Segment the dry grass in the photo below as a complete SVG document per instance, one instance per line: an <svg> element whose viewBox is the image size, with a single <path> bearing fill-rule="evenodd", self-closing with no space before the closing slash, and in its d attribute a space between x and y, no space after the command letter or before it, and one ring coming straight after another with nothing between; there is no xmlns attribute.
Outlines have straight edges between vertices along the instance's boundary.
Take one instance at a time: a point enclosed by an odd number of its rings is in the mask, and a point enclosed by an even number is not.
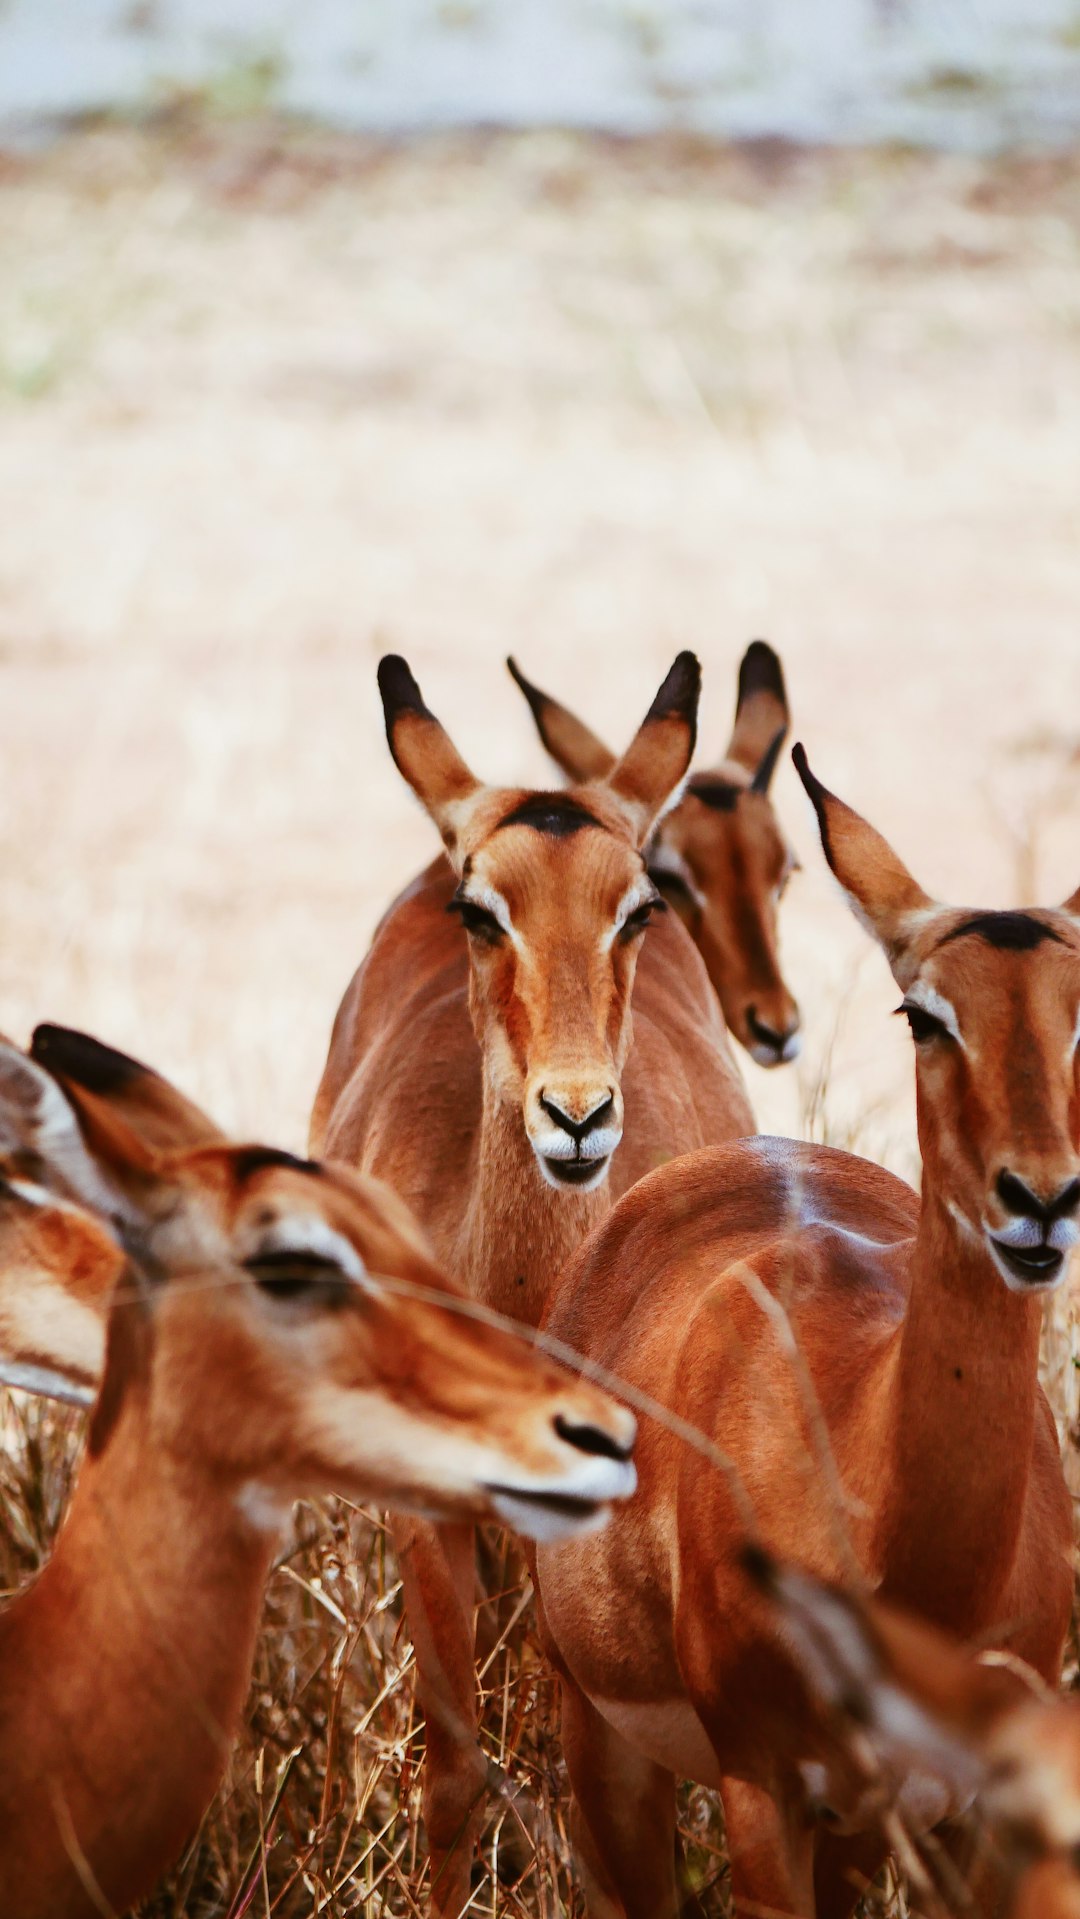
<svg viewBox="0 0 1080 1919"><path fill-rule="evenodd" d="M335 1003L382 907L431 846L384 753L373 664L388 643L406 652L469 756L489 776L545 775L501 659L508 650L620 737L628 735L677 646L695 644L705 663L704 749L722 745L739 650L759 630L783 650L800 733L824 775L876 819L942 895L1001 903L1076 886L1080 688L1080 165L616 145L550 135L383 148L266 126L174 122L142 133L104 127L0 168L0 690L6 722L0 824L6 935L0 955L0 1027L22 1036L37 1017L68 1019L156 1061L235 1130L301 1145ZM272 1581L247 1734L197 1842L148 1910L160 1915L415 1913L423 1904L415 1714L391 1556L376 1518L329 1507L300 1512L297 1544ZM798 1075L747 1073L764 1124L846 1143L914 1172L910 1061L887 974L824 880L813 834L785 769L779 799L805 867L786 912L788 969L807 1011L807 1062ZM485 1744L535 1810L541 1860L516 1891L498 1878L519 1816L499 1803L474 1910L536 1916L570 1906L549 1690L530 1632L487 1621ZM0 1577L13 1589L46 1550L70 1480L79 1421L12 1400L5 1411ZM1065 1300L1047 1330L1046 1375L1074 1472L1078 1335ZM722 1856L713 1803L695 1791L682 1812L705 1910L723 1912ZM516 1609L513 1574L497 1619Z"/></svg>

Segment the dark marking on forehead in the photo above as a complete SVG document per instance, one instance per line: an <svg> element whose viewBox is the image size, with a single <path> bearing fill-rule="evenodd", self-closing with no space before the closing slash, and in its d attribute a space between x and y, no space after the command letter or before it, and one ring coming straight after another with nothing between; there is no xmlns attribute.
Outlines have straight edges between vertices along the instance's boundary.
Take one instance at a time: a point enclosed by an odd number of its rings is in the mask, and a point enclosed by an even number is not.
<svg viewBox="0 0 1080 1919"><path fill-rule="evenodd" d="M701 775L690 780L688 791L713 811L730 812L735 809L739 796L745 789L736 783L728 781L719 776Z"/></svg>
<svg viewBox="0 0 1080 1919"><path fill-rule="evenodd" d="M499 822L499 828L515 825L526 825L539 832L556 837L567 837L589 826L603 828L603 824L591 810L570 794L559 792L537 792L530 795Z"/></svg>
<svg viewBox="0 0 1080 1919"><path fill-rule="evenodd" d="M259 1145L253 1145L234 1150L231 1156L232 1162L239 1178L243 1180L264 1169L275 1168L285 1168L309 1174L322 1175L324 1169L319 1161L301 1158L283 1149Z"/></svg>
<svg viewBox="0 0 1080 1919"><path fill-rule="evenodd" d="M148 1074L149 1069L130 1057L79 1031L43 1023L36 1028L31 1042L30 1057L49 1071L68 1078L87 1091L106 1095L120 1091L137 1078Z"/></svg>
<svg viewBox="0 0 1080 1919"><path fill-rule="evenodd" d="M991 946L1007 951L1029 951L1046 941L1065 944L1060 933L1028 912L1012 910L986 912L973 915L945 935L938 944L942 946L968 934L981 938Z"/></svg>

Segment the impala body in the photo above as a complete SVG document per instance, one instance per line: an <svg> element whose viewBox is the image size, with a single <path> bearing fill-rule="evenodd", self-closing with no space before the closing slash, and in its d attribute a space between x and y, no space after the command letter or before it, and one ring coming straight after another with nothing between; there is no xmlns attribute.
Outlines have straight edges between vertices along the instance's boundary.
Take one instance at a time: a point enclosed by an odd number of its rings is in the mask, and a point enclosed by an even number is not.
<svg viewBox="0 0 1080 1919"><path fill-rule="evenodd" d="M389 910L338 1014L312 1127L313 1148L388 1180L413 1206L444 1261L480 1300L535 1324L548 1287L568 1255L633 1179L692 1147L749 1132L753 1120L703 962L677 916L665 914L646 932L660 899L641 852L686 774L693 749L699 678L696 661L683 654L670 671L633 743L604 779L555 793L487 788L476 779L427 707L403 661L384 661L379 675L395 762L439 827L446 853ZM468 1895L472 1845L488 1770L475 1738L474 1620L475 1544L471 1530L409 1526L397 1534L427 1730L425 1808L435 1908L456 1915Z"/></svg>
<svg viewBox="0 0 1080 1919"><path fill-rule="evenodd" d="M1010 1647L1049 1680L1058 1673L1071 1604L1071 1516L1052 1418L1037 1381L1042 1294L1061 1281L1078 1230L1080 1114L1080 895L1058 910L1026 914L973 914L935 904L876 832L818 784L800 759L830 865L888 955L915 1038L923 1199L878 1166L823 1147L760 1138L693 1155L642 1180L569 1262L546 1320L550 1329L700 1426L732 1461L729 1474L708 1470L663 1427L647 1420L639 1449L639 1496L603 1539L538 1551L539 1596L549 1644L564 1676L564 1735L592 1915L673 1912L674 1778L684 1774L722 1789L739 1913L848 1914L860 1872L870 1877L887 1849L873 1810L821 1750L819 1722L783 1635L734 1562L749 1522L766 1547L833 1580L857 1568L888 1597L959 1635ZM960 1809L914 1774L899 1795L906 1818L924 1827Z"/></svg>
<svg viewBox="0 0 1080 1919"><path fill-rule="evenodd" d="M0 1245L13 1218L24 1235L21 1287L43 1234L45 1281L35 1294L35 1360L51 1377L84 1385L88 1359L64 1322L63 1270L72 1276L71 1322L86 1313L80 1264L103 1261L102 1228L82 1207L100 1209L117 1231L103 1370L82 1468L52 1556L39 1577L0 1613L0 1883L5 1913L38 1919L121 1911L150 1889L196 1825L222 1777L249 1683L264 1587L294 1498L329 1491L447 1516L500 1519L546 1537L594 1526L633 1485L633 1419L605 1396L527 1348L507 1330L469 1318L404 1206L375 1182L265 1147L231 1145L157 1074L83 1036L48 1027L35 1035L34 1058L0 1053L0 1108L22 1155L83 1205L20 1181L0 1185Z"/></svg>

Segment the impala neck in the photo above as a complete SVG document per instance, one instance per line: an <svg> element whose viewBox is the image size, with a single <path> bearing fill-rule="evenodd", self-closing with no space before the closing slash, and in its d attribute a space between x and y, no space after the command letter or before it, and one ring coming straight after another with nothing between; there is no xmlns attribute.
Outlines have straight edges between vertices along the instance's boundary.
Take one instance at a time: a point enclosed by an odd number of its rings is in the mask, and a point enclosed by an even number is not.
<svg viewBox="0 0 1080 1919"><path fill-rule="evenodd" d="M471 1202L463 1227L456 1266L475 1295L497 1310L534 1326L540 1322L548 1291L565 1263L592 1227L611 1209L609 1181L589 1193L553 1187L543 1178L526 1134L520 1107L500 1099L485 1077L484 1100Z"/></svg>
<svg viewBox="0 0 1080 1919"><path fill-rule="evenodd" d="M176 1461L155 1440L145 1396L130 1392L100 1457L87 1456L53 1555L39 1579L0 1617L0 1665L5 1693L4 1753L0 1755L0 1828L32 1835L24 1849L28 1911L67 1910L70 1844L56 1830L58 1799L91 1871L110 1904L122 1911L151 1886L192 1832L224 1773L249 1681L262 1598L276 1539L240 1517L233 1493L187 1461Z"/></svg>
<svg viewBox="0 0 1080 1919"><path fill-rule="evenodd" d="M970 1634L1000 1621L999 1603L1016 1557L1031 1467L1038 1394L1037 1373L1041 1320L1040 1302L1009 1293L983 1244L955 1222L928 1179L914 1252L909 1307L892 1356L888 1497L882 1537L882 1568L889 1595L957 1632Z"/></svg>

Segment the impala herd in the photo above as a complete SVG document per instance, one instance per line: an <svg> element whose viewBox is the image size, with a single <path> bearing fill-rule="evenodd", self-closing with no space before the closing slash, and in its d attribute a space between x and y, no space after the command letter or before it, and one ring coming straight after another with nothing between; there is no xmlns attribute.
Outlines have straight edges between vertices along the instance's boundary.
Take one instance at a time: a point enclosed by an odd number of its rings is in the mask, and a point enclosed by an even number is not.
<svg viewBox="0 0 1080 1919"><path fill-rule="evenodd" d="M1057 1692L1073 1609L1073 1516L1053 1421L1037 1377L1043 1295L1061 1283L1080 1230L1080 891L1055 910L957 910L927 896L886 842L794 755L833 875L889 961L914 1041L923 1192L849 1152L758 1136L731 1040L771 1067L798 1053L800 1015L778 965L778 904L795 862L768 793L790 720L779 659L756 640L740 666L735 724L724 759L693 772L700 668L681 653L621 756L509 663L565 787L497 787L472 772L397 656L378 668L390 754L442 838L442 852L390 905L340 1006L313 1114L309 1158L234 1141L159 1074L82 1033L40 1025L28 1050L0 1041L0 1381L92 1407L84 1456L51 1559L0 1611L0 1912L8 1919L120 1914L151 1891L194 1830L223 1777L251 1676L265 1585L296 1498L333 1491L390 1507L426 1728L424 1811L432 1914L454 1919L466 1909L491 1770L477 1732L477 1523L494 1520L525 1537L541 1639L559 1677L575 1869L588 1919L670 1919L701 1910L677 1873L676 1784L689 1778L721 1796L737 1919L846 1919L891 1852L908 1869L911 1912L1047 1919L1080 1916L1080 1709Z"/></svg>

